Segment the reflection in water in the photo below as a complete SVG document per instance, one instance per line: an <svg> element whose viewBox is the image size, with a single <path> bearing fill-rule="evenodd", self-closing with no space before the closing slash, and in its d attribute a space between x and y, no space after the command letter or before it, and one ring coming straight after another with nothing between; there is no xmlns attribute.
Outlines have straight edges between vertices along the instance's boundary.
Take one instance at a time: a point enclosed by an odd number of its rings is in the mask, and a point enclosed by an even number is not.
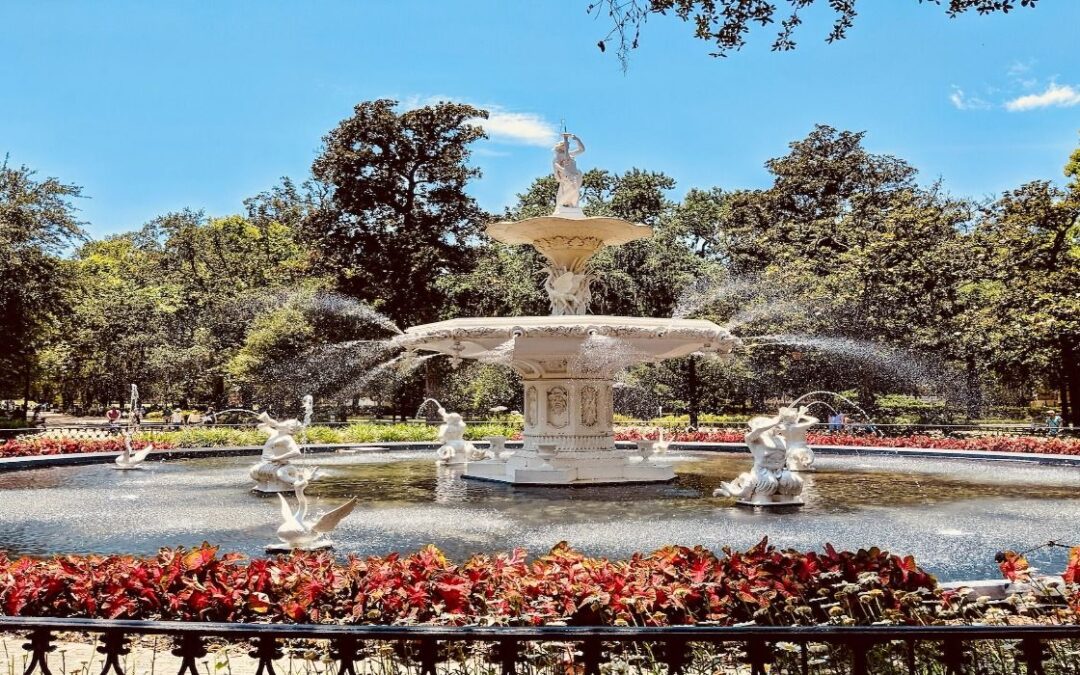
<svg viewBox="0 0 1080 675"><path fill-rule="evenodd" d="M686 453L673 455L678 477L671 484L532 488L460 479L460 471L435 466L429 452L389 452L349 456L311 455L301 464L317 464L324 470L308 491L320 508L328 508L355 494L362 503L334 534L340 551L371 554L435 543L454 557L523 545L535 554L564 539L589 553L615 557L674 543L746 548L767 535L778 545L810 550L829 542L843 548L878 545L898 553L910 553L942 579L997 577L993 554L1002 548L1025 548L1051 539L1070 540L1080 500L1080 470L1010 463L892 458L818 457L818 473L804 475L806 507L790 510L756 511L734 506L733 500L710 496L717 485L751 465L746 453ZM141 472L117 473L105 465L57 468L0 474L0 548L15 554L110 552L153 554L161 546L191 545L206 540L228 549L259 556L277 524L277 504L248 492L247 468L252 458L221 457L150 464ZM1034 561L1049 571L1063 566L1062 552L1050 550Z"/></svg>

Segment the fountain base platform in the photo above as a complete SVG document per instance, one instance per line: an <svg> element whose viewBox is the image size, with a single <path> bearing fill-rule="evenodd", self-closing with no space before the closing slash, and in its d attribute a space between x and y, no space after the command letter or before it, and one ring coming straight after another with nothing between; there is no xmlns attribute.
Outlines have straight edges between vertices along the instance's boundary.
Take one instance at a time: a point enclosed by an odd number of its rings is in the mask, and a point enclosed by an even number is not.
<svg viewBox="0 0 1080 675"><path fill-rule="evenodd" d="M675 472L670 464L636 458L618 451L605 451L598 453L576 453L572 456L558 455L543 458L539 454L520 451L505 460L488 460L476 462L469 462L463 474L464 478L497 482L516 485L537 485L554 486L669 482L675 478Z"/></svg>
<svg viewBox="0 0 1080 675"><path fill-rule="evenodd" d="M736 503L739 506L755 508L759 507L766 508L795 507L800 507L804 505L804 501L799 498L787 498L779 496L774 500L772 497L756 497L752 500L739 499Z"/></svg>

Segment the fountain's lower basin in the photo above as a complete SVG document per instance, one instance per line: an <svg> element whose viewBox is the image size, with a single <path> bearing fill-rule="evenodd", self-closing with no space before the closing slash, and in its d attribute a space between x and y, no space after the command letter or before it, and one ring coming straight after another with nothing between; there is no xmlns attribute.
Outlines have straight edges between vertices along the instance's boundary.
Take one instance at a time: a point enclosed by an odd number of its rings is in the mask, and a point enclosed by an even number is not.
<svg viewBox="0 0 1080 675"><path fill-rule="evenodd" d="M454 359L478 359L501 363L513 368L524 379L524 446L507 461L470 463L466 477L523 485L562 485L608 483L666 482L674 479L674 470L663 462L643 461L615 448L613 425L613 375L629 365L685 356L697 352L728 354L739 342L725 330L710 321L586 315L457 319L413 327L396 341L407 349L443 353Z"/></svg>
<svg viewBox="0 0 1080 675"><path fill-rule="evenodd" d="M435 468L431 450L345 455L308 455L299 464L321 466L325 474L309 488L317 509L330 509L355 494L361 505L333 532L338 554L381 555L393 550L409 551L431 542L458 560L472 553L501 551L520 546L539 556L562 539L587 553L618 558L672 544L746 549L767 536L776 546L818 550L827 542L845 550L879 546L898 554L909 554L942 580L999 578L993 554L1002 549L1025 550L1073 531L1080 504L1080 468L996 462L918 458L818 456L818 472L807 477L801 510L752 510L736 506L733 499L710 496L719 483L751 466L748 453L678 453L670 458L677 477L669 483L633 486L515 487L461 479L460 471ZM106 464L26 470L0 474L0 549L11 555L111 553L153 555L163 546L192 546L204 541L253 556L264 555L263 547L273 542L280 518L277 498L250 494L250 456L148 462L141 471L117 472ZM1032 564L1049 573L1064 569L1067 549L1048 549L1029 554Z"/></svg>

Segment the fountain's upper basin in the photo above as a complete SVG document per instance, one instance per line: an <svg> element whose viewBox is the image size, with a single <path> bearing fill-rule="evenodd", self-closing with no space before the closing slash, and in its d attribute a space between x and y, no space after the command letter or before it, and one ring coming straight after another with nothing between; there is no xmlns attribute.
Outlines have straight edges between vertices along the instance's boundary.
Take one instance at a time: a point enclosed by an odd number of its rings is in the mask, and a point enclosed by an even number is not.
<svg viewBox="0 0 1080 675"><path fill-rule="evenodd" d="M535 316L460 318L412 327L396 340L405 349L436 352L467 359L482 359L500 351L513 339L513 363L579 356L591 337L594 349L619 351L620 361L649 362L686 356L695 352L730 353L740 342L727 331L708 320L585 315L581 316Z"/></svg>

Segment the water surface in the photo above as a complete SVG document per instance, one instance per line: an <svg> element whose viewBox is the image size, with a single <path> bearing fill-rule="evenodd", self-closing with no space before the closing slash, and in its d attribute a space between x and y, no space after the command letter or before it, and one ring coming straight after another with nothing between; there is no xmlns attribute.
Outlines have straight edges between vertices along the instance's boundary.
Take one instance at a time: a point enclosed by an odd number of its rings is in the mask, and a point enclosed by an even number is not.
<svg viewBox="0 0 1080 675"><path fill-rule="evenodd" d="M619 557L673 543L747 548L766 536L779 546L810 550L829 542L841 549L876 546L911 555L942 580L998 577L993 553L1004 548L1026 549L1051 539L1080 544L1080 469L1015 463L885 457L818 457L818 473L805 475L805 507L796 510L756 511L733 505L733 500L710 496L721 480L732 478L751 464L747 453L680 453L673 456L678 478L670 484L552 488L525 488L461 479L459 472L435 467L432 452L402 452L310 456L301 463L322 466L323 474L307 491L326 509L355 494L362 503L335 533L338 551L377 554L434 543L455 558L521 546L538 555L562 539L591 554ZM273 537L280 518L278 497L252 495L247 473L252 457L224 457L150 463L141 471L119 472L106 465L51 468L0 474L0 547L11 554L96 553L154 554L161 546L192 545L204 541L256 556ZM1032 554L1032 562L1050 572L1062 569L1066 552L1060 549Z"/></svg>

